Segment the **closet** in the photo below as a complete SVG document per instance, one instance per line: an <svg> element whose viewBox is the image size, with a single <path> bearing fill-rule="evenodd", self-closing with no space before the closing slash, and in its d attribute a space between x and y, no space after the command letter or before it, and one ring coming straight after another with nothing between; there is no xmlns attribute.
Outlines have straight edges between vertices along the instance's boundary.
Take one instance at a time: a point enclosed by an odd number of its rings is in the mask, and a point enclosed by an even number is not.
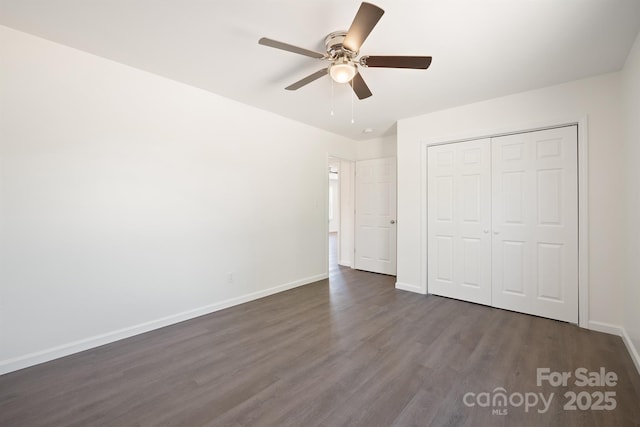
<svg viewBox="0 0 640 427"><path fill-rule="evenodd" d="M427 239L427 284L429 293L574 323L578 323L578 191L577 126L559 128L432 146L427 148Z"/></svg>

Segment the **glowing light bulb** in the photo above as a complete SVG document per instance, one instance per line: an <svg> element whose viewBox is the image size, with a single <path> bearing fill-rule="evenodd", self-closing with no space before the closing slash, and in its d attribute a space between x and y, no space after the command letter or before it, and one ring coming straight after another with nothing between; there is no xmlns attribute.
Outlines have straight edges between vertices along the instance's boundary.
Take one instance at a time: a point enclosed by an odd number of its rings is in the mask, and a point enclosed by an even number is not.
<svg viewBox="0 0 640 427"><path fill-rule="evenodd" d="M356 73L356 68L354 64L343 58L330 66L329 72L331 77L335 82L340 83L346 83L352 80Z"/></svg>

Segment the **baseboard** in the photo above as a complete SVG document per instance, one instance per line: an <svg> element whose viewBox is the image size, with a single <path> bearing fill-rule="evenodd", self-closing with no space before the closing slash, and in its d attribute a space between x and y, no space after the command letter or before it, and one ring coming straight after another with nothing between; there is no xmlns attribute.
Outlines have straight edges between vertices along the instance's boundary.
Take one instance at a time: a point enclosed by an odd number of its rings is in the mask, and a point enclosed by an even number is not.
<svg viewBox="0 0 640 427"><path fill-rule="evenodd" d="M620 336L622 339L633 361L638 373L640 373L640 355L634 345L630 337L626 331L623 327L595 321L589 321L588 325L590 330L592 330Z"/></svg>
<svg viewBox="0 0 640 427"><path fill-rule="evenodd" d="M588 321L588 329L593 330L598 332L602 332L614 335L622 336L623 330L621 326L614 325L606 323L594 321Z"/></svg>
<svg viewBox="0 0 640 427"><path fill-rule="evenodd" d="M338 263L341 267L342 266L353 268L353 263L349 260L339 260Z"/></svg>
<svg viewBox="0 0 640 427"><path fill-rule="evenodd" d="M328 274L324 273L270 288L237 297L147 322L99 335L76 341L11 359L0 361L0 375L15 371L73 354L167 326L208 314L224 309L315 282L328 278Z"/></svg>
<svg viewBox="0 0 640 427"><path fill-rule="evenodd" d="M634 346L633 342L628 334L625 329L622 329L622 334L621 336L629 352L637 370L640 374L640 355L637 348Z"/></svg>
<svg viewBox="0 0 640 427"><path fill-rule="evenodd" d="M397 288L396 289L417 293L424 294L419 286L417 286L405 283L400 282L396 282L395 287Z"/></svg>

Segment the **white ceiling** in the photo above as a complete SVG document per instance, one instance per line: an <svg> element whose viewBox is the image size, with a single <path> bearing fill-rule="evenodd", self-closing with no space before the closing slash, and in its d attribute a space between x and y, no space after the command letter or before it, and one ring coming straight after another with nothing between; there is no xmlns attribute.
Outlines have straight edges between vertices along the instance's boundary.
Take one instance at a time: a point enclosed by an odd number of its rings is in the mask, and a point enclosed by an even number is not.
<svg viewBox="0 0 640 427"><path fill-rule="evenodd" d="M294 92L283 90L286 86L326 66L326 62L258 45L257 40L263 36L323 52L325 35L336 30L347 30L360 4L357 0L0 0L0 24L40 36L69 46L183 82L354 139L366 139L394 133L396 120L433 111L621 69L640 27L640 0L371 0L385 10L385 14L361 49L361 55L432 55L433 62L429 70L364 69L361 73L375 96L362 101L354 100L355 124L351 123L352 96L349 86L335 84L333 97L330 77L324 77ZM363 128L373 128L375 132L364 134ZM335 114L330 116L333 101Z"/></svg>

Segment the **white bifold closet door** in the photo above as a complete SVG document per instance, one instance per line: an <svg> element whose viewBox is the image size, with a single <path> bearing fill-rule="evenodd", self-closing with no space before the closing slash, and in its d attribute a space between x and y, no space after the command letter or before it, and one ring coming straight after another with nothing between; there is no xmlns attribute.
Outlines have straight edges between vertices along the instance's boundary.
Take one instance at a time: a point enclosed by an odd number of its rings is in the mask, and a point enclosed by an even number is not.
<svg viewBox="0 0 640 427"><path fill-rule="evenodd" d="M578 207L577 166L577 127L567 127L500 137L492 139L493 253L492 296L493 306L574 323L578 323Z"/></svg>
<svg viewBox="0 0 640 427"><path fill-rule="evenodd" d="M429 293L490 305L491 300L491 155L489 139L471 141L428 147L428 283Z"/></svg>
<svg viewBox="0 0 640 427"><path fill-rule="evenodd" d="M428 289L430 293L574 323L578 323L578 241L577 128L573 126L493 138L428 147Z"/></svg>

